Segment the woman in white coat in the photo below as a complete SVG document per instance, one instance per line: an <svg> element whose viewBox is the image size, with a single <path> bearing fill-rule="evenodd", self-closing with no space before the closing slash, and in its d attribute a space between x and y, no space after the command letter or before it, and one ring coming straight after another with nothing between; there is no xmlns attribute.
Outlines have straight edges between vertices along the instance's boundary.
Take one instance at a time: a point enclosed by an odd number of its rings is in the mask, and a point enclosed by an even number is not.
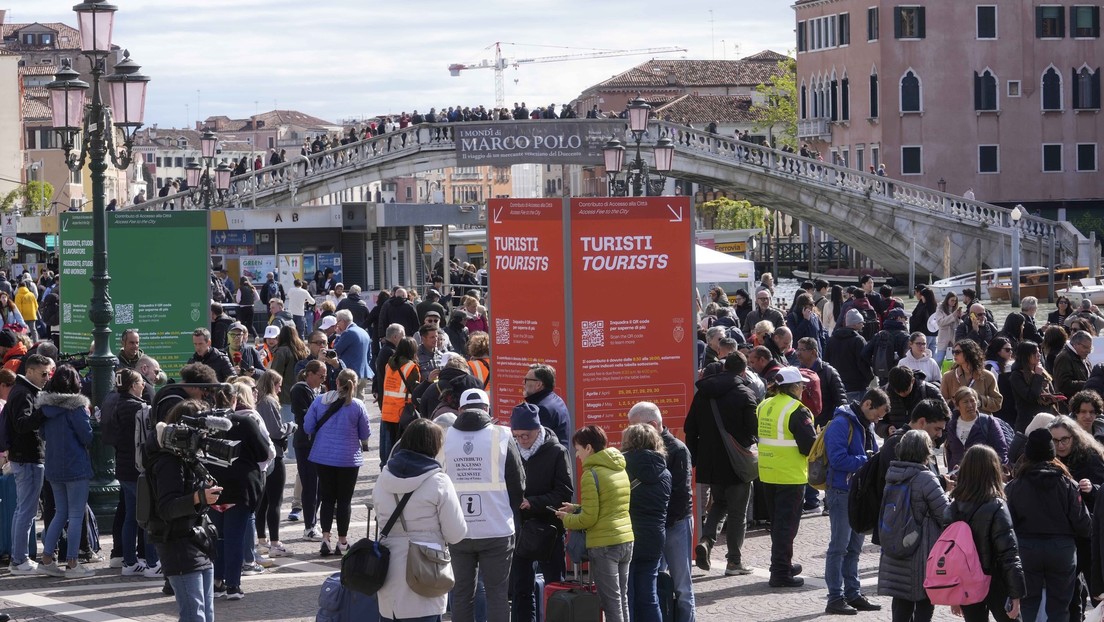
<svg viewBox="0 0 1104 622"><path fill-rule="evenodd" d="M407 428L376 483L373 497L379 525L386 525L404 494L414 492L385 541L391 556L387 579L377 595L381 621L428 622L439 620L446 609L447 595L432 598L419 595L409 588L406 581L407 548L409 540L455 544L466 537L467 527L453 484L436 459L443 443L443 433L440 427L425 419L418 419Z"/></svg>

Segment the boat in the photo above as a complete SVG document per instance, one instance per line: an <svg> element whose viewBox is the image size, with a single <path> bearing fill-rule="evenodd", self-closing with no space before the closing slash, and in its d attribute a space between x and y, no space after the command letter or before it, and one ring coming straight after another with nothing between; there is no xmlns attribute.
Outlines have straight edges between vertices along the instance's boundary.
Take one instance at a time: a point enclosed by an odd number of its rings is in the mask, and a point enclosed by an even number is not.
<svg viewBox="0 0 1104 622"><path fill-rule="evenodd" d="M937 280L929 286L939 302L949 293L955 293L960 295L964 288L975 288L977 280L977 271L957 275L944 279ZM1008 280L1011 274L1012 268L981 269L981 289L978 293L981 300L990 300L989 287L998 283L1001 279ZM1048 269L1042 266L1024 266L1020 268L1021 274L1044 272Z"/></svg>
<svg viewBox="0 0 1104 622"><path fill-rule="evenodd" d="M811 280L822 279L832 284L838 284L842 286L858 285L861 277L865 274L870 274L876 287L886 284L893 286L899 283L892 275L879 270L856 268L830 268L822 272L812 272L805 270L796 270L792 272L794 278L802 280Z"/></svg>
<svg viewBox="0 0 1104 622"><path fill-rule="evenodd" d="M1033 296L1037 298L1048 298L1049 277L1052 271L1046 270L1039 272L1025 272L1021 269L1020 297ZM1070 287L1072 283L1089 276L1089 268L1061 268L1053 271L1055 287ZM1000 279L995 283L990 285L988 290L991 301L1009 301L1011 297L1011 274L1008 279Z"/></svg>
<svg viewBox="0 0 1104 622"><path fill-rule="evenodd" d="M1071 306L1076 309L1080 304L1083 299L1089 299L1093 305L1104 305L1104 284L1099 284L1095 278L1081 278L1079 286L1073 286L1055 291L1057 296L1064 296L1070 300Z"/></svg>

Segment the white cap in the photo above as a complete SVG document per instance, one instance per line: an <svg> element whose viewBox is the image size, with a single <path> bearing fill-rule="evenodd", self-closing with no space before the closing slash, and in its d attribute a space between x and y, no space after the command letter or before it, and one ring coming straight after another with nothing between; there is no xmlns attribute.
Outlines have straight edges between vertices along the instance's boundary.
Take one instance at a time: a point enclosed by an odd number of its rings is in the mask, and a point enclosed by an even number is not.
<svg viewBox="0 0 1104 622"><path fill-rule="evenodd" d="M323 318L319 324L318 329L324 331L334 327L337 323L335 316L331 315Z"/></svg>
<svg viewBox="0 0 1104 622"><path fill-rule="evenodd" d="M272 339L278 338L280 330L278 326L272 325L268 325L265 329L263 336L264 339L274 338Z"/></svg>
<svg viewBox="0 0 1104 622"><path fill-rule="evenodd" d="M489 399L485 391L481 389L468 389L462 393L459 403L461 409L470 405L480 405L489 406Z"/></svg>
<svg viewBox="0 0 1104 622"><path fill-rule="evenodd" d="M797 367L788 366L780 368L780 369L775 377L775 382L781 385L788 384L803 383L807 381L804 378Z"/></svg>

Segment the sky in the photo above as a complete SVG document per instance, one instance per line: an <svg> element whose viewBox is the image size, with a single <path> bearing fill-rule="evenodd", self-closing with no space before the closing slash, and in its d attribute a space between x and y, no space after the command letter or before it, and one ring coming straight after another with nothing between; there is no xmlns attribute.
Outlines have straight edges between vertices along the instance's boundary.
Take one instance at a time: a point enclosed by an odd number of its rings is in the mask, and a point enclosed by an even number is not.
<svg viewBox="0 0 1104 622"><path fill-rule="evenodd" d="M278 108L296 110L333 122L388 113L454 106L494 105L495 89L494 69L475 69L451 77L447 67L453 63L473 64L494 58L494 42L500 42L506 59L585 54L602 50L677 46L686 52L511 65L505 72L505 104L523 100L530 106L569 102L584 89L652 58L733 59L769 49L793 53L793 13L790 2L779 0L686 0L676 3L655 1L559 0L537 2L489 0L474 3L434 0L382 4L360 0L113 0L117 7L113 43L128 49L150 79L145 123L180 128L215 114L238 118ZM0 0L10 23L61 21L76 26L73 0Z"/></svg>

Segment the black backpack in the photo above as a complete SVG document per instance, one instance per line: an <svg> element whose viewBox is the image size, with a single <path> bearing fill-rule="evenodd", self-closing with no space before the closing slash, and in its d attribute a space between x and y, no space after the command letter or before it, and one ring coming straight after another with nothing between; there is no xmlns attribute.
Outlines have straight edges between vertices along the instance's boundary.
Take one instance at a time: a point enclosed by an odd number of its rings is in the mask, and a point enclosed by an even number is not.
<svg viewBox="0 0 1104 622"><path fill-rule="evenodd" d="M873 360L873 370L880 383L883 383L887 381L890 370L897 365L899 358L893 343L893 336L889 334L881 334L875 338L876 345Z"/></svg>
<svg viewBox="0 0 1104 622"><path fill-rule="evenodd" d="M863 317L864 322L861 333L865 340L869 343L880 332L881 328L877 313L873 309L867 308L860 309L856 307Z"/></svg>
<svg viewBox="0 0 1104 622"><path fill-rule="evenodd" d="M878 486L881 452L877 452L850 477L848 497L848 520L852 530L864 534L872 533L878 525L882 500L882 492Z"/></svg>

